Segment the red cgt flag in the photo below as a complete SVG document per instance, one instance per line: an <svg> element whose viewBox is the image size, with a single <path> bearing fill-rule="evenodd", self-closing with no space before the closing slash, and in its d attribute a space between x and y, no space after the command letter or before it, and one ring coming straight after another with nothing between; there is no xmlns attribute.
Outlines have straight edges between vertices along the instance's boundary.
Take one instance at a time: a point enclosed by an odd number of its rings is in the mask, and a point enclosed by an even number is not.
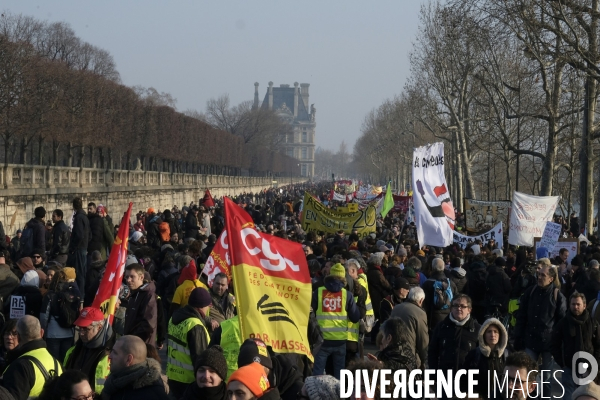
<svg viewBox="0 0 600 400"><path fill-rule="evenodd" d="M209 189L206 189L204 199L203 197L202 204L206 207L214 207L215 205L214 201L210 192Z"/></svg>
<svg viewBox="0 0 600 400"><path fill-rule="evenodd" d="M111 325L114 317L115 308L122 280L127 254L127 248L129 232L129 225L132 207L133 203L130 202L128 209L120 223L118 233L113 244L104 274L99 286L96 296L91 307L96 307L101 309Z"/></svg>
<svg viewBox="0 0 600 400"><path fill-rule="evenodd" d="M308 321L312 292L311 281L305 256L301 245L273 236L256 231L249 215L229 199L225 198L226 225L228 233L229 253L241 333L243 339L256 337L261 339L276 352L302 354L313 360L307 334Z"/></svg>

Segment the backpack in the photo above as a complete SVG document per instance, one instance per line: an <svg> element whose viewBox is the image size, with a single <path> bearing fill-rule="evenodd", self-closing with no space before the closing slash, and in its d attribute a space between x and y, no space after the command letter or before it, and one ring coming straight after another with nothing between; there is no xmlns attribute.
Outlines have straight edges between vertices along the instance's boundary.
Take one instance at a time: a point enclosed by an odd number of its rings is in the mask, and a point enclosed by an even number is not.
<svg viewBox="0 0 600 400"><path fill-rule="evenodd" d="M450 308L451 303L453 298L453 295L449 278L442 281L436 280L433 284L433 293L434 291L433 305L434 309L439 310L444 310Z"/></svg>
<svg viewBox="0 0 600 400"><path fill-rule="evenodd" d="M170 227L168 223L163 221L159 224L158 228L160 236L162 242L169 242L170 240Z"/></svg>
<svg viewBox="0 0 600 400"><path fill-rule="evenodd" d="M22 235L20 239L20 245L18 253L18 258L22 258L25 257L30 256L33 251L33 228L28 226L22 231Z"/></svg>

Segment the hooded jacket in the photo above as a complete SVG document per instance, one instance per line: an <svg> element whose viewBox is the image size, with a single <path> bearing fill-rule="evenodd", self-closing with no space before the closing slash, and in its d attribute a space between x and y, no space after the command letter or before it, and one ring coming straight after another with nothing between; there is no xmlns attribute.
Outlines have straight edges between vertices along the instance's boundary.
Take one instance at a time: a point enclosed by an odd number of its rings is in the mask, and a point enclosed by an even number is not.
<svg viewBox="0 0 600 400"><path fill-rule="evenodd" d="M466 271L461 267L462 268L454 268L450 270L450 279L455 285L458 293L464 293L463 291L467 283Z"/></svg>
<svg viewBox="0 0 600 400"><path fill-rule="evenodd" d="M462 368L478 370L478 383L474 391L480 395L480 397L487 398L488 392L489 382L493 382L495 370L500 381L504 370L505 362L508 355L506 348L508 344L508 334L505 328L500 321L494 318L490 318L483 323L478 334L478 339L479 347L472 350L467 354ZM500 335L498 343L493 351L488 344L486 344L484 335L487 329L492 325L496 326L499 331ZM496 392L499 396L494 396L492 390L490 398L501 397L501 392L500 388L496 388ZM468 381L465 379L461 381L461 387L467 390ZM488 375L490 379L488 382Z"/></svg>
<svg viewBox="0 0 600 400"><path fill-rule="evenodd" d="M140 288L132 291L127 304L124 326L124 335L134 335L139 337L147 343L153 345L156 343L157 327L157 316L158 314L154 282L143 284Z"/></svg>
<svg viewBox="0 0 600 400"><path fill-rule="evenodd" d="M161 375L161 367L159 362L151 358L147 358L144 362L127 367L110 374L107 379L101 395L103 400L169 400Z"/></svg>

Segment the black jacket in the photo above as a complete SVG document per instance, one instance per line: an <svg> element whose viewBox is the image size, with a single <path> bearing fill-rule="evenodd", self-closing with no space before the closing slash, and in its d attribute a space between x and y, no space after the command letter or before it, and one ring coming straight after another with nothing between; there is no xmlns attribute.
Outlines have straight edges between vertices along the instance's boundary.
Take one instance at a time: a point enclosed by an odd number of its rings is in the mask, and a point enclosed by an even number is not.
<svg viewBox="0 0 600 400"><path fill-rule="evenodd" d="M10 318L10 306L11 300L13 296L20 296L24 297L25 307L25 315L31 315L39 319L42 303L43 298L39 288L32 286L18 286L9 297L5 300L4 307L4 313L7 319Z"/></svg>
<svg viewBox="0 0 600 400"><path fill-rule="evenodd" d="M389 345L389 346L380 351L377 355L377 359L382 362L383 362L384 368L394 371L401 370L405 370L407 375L413 370L417 369L417 361L412 349L407 346L395 346Z"/></svg>
<svg viewBox="0 0 600 400"><path fill-rule="evenodd" d="M92 304L97 292L100 283L101 277L105 269L106 264L106 260L102 260L93 262L88 265L87 270L85 281L85 288L84 307L88 307Z"/></svg>
<svg viewBox="0 0 600 400"><path fill-rule="evenodd" d="M195 380L191 383L190 383L180 400L196 400L200 399L207 400L227 400L227 395L226 384L223 380L220 385L216 387L212 388L199 388Z"/></svg>
<svg viewBox="0 0 600 400"><path fill-rule="evenodd" d="M270 352L270 356L272 361L273 367L270 371L268 377L271 388L275 388L278 389L281 400L295 400L298 393L304 384L302 372L298 370L297 365L292 364L284 355L276 354Z"/></svg>
<svg viewBox="0 0 600 400"><path fill-rule="evenodd" d="M500 310L503 314L508 313L508 303L510 298L511 288L510 279L506 274L502 268L494 265L488 269L488 276L486 280L486 302L489 311L492 304L496 303L501 305Z"/></svg>
<svg viewBox="0 0 600 400"><path fill-rule="evenodd" d="M91 234L91 239L88 245L88 253L95 251L102 251L104 243L104 220L100 215L96 214L89 214L88 217Z"/></svg>
<svg viewBox="0 0 600 400"><path fill-rule="evenodd" d="M191 210L187 215L185 221L185 238L196 238L198 234L199 231L198 220L197 218Z"/></svg>
<svg viewBox="0 0 600 400"><path fill-rule="evenodd" d="M142 375L129 380L127 375L123 376L125 371L121 370L114 374L111 372L108 377L101 395L102 400L169 400L170 398L166 393L164 384L161 375L161 367L159 362L149 357L145 362L141 363L143 367ZM133 367L125 367L133 372L138 372L137 368L139 364L135 364Z"/></svg>
<svg viewBox="0 0 600 400"><path fill-rule="evenodd" d="M575 317L570 311L557 323L552 332L552 342L551 349L554 359L560 367L566 367L571 368L571 364L574 354L579 351L584 351L593 355L596 360L600 359L600 336L598 330L598 322L592 319L587 308L580 317Z"/></svg>
<svg viewBox="0 0 600 400"><path fill-rule="evenodd" d="M26 228L31 228L33 231L33 245L32 249L41 249L44 253L46 250L46 231L44 222L36 218L32 218L26 225ZM28 258L32 254L22 254L23 257L27 256ZM1 238L4 240L4 237Z"/></svg>
<svg viewBox="0 0 600 400"><path fill-rule="evenodd" d="M8 354L9 366L3 376L3 381L2 385L11 393L15 400L26 400L29 396L31 390L35 384L35 373L32 361L23 358L19 359L20 356L31 351L42 348L46 349L46 342L42 339L36 339L21 345Z"/></svg>
<svg viewBox="0 0 600 400"><path fill-rule="evenodd" d="M453 269L450 272L450 279L455 285L458 293L464 293L467 282L466 271L464 271L461 267L460 271L465 275L461 275L457 270Z"/></svg>
<svg viewBox="0 0 600 400"><path fill-rule="evenodd" d="M428 368L445 370L450 369L456 372L463 364L466 356L470 351L476 347L478 340L478 335L480 328L480 324L471 315L468 321L462 326L459 326L450 320L450 315L435 327L429 344L428 355Z"/></svg>
<svg viewBox="0 0 600 400"><path fill-rule="evenodd" d="M69 247L70 241L70 236L69 227L63 222L65 221L60 220L53 226L52 231L52 243L51 256L64 255L68 254Z"/></svg>
<svg viewBox="0 0 600 400"><path fill-rule="evenodd" d="M124 335L134 335L139 337L147 343L154 345L156 343L157 329L157 320L158 314L155 291L155 286L153 282L145 284L137 290L132 291L127 303L127 307L124 325Z"/></svg>
<svg viewBox="0 0 600 400"><path fill-rule="evenodd" d="M159 227L160 223L163 222L159 215L153 215L148 220L146 228L147 234L147 242L149 246L155 249L160 249L161 245L161 239Z"/></svg>
<svg viewBox="0 0 600 400"><path fill-rule="evenodd" d="M69 246L69 252L73 253L76 249L87 249L91 236L89 221L84 211L81 209L75 213L73 220L73 226Z"/></svg>
<svg viewBox="0 0 600 400"><path fill-rule="evenodd" d="M520 306L516 316L515 337L515 348L518 350L524 346L529 349L536 352L551 351L551 339L554 326L566 315L567 305L566 298L556 288L556 301L554 296L555 290L554 284L550 284L547 288L542 288L536 285L528 289L521 297Z"/></svg>
<svg viewBox="0 0 600 400"><path fill-rule="evenodd" d="M196 325L187 333L187 341L193 366L194 365L198 356L205 350L208 348L209 340L204 330L208 331L207 327ZM187 305L182 308L178 309L173 313L172 320L173 325L177 325L190 318L199 318L204 324L204 318L193 308L189 305Z"/></svg>

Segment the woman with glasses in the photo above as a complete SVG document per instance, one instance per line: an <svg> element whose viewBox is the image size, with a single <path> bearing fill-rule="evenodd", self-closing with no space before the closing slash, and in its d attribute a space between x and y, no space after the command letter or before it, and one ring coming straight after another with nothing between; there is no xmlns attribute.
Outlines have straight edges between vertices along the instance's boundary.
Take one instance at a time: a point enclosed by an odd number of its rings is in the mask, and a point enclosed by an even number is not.
<svg viewBox="0 0 600 400"><path fill-rule="evenodd" d="M7 357L7 353L17 347L19 343L16 327L17 319L9 319L5 324L2 331L2 343L0 347L0 373L2 373L6 368L8 364Z"/></svg>
<svg viewBox="0 0 600 400"><path fill-rule="evenodd" d="M60 376L49 379L46 383L42 392L38 398L38 400L94 400L99 397L92 390L85 374L78 370L65 370Z"/></svg>

